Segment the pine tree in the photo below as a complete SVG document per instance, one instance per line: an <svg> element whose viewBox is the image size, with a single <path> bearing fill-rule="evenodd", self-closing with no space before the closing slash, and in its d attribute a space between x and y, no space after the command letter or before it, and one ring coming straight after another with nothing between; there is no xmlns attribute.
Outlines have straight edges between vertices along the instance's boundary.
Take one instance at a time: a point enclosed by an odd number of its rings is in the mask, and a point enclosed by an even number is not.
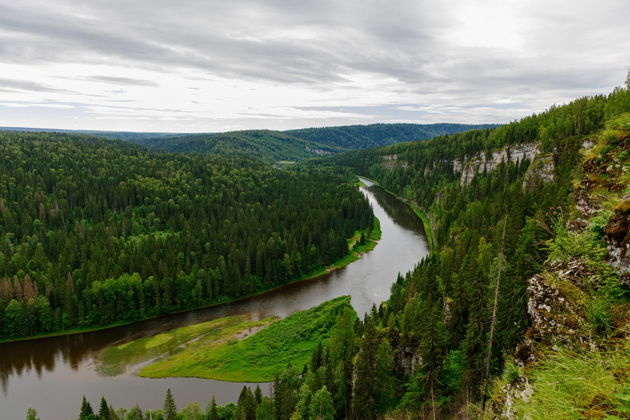
<svg viewBox="0 0 630 420"><path fill-rule="evenodd" d="M353 390L352 405L352 410L353 418L358 418L368 420L374 419L376 415L375 412L376 405L375 398L378 391L375 386L375 374L376 357L378 346L378 340L374 321L371 317L367 317L363 336L360 341L355 370L356 379Z"/></svg>
<svg viewBox="0 0 630 420"><path fill-rule="evenodd" d="M164 420L177 420L177 411L175 402L172 394L170 388L167 391L166 395L163 409L164 415Z"/></svg>
<svg viewBox="0 0 630 420"><path fill-rule="evenodd" d="M213 396L206 410L206 413L208 420L217 420L219 419L216 401L214 396Z"/></svg>
<svg viewBox="0 0 630 420"><path fill-rule="evenodd" d="M80 413L79 420L91 420L95 419L94 413L92 408L90 404L85 397L84 395L83 398Z"/></svg>
<svg viewBox="0 0 630 420"><path fill-rule="evenodd" d="M104 397L102 397L100 403L100 407L98 415L98 419L101 420L110 420L111 417L109 407Z"/></svg>

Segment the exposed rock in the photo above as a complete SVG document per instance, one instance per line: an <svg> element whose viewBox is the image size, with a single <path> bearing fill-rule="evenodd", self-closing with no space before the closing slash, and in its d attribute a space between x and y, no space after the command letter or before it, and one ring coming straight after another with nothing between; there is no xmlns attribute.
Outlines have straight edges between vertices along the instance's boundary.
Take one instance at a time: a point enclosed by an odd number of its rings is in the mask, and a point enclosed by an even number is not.
<svg viewBox="0 0 630 420"><path fill-rule="evenodd" d="M386 169L390 170L395 168L395 167L399 166L406 169L409 166L407 162L403 160L399 159L399 155L397 154L392 154L390 155L383 155L383 165Z"/></svg>
<svg viewBox="0 0 630 420"><path fill-rule="evenodd" d="M408 346L401 349L399 356L400 358L400 363L406 375L412 375L422 364L422 360L421 356L417 353L413 347Z"/></svg>
<svg viewBox="0 0 630 420"><path fill-rule="evenodd" d="M539 184L553 182L555 178L555 165L553 157L551 154L537 154L531 162L525 175L522 188L530 190L536 188Z"/></svg>
<svg viewBox="0 0 630 420"><path fill-rule="evenodd" d="M313 148L309 146L305 146L306 151L311 152L309 153L314 153L320 156L328 155L332 154L332 152L321 149Z"/></svg>
<svg viewBox="0 0 630 420"><path fill-rule="evenodd" d="M462 159L453 161L453 171L461 174L460 182L462 186L469 184L477 173L491 171L503 162L518 162L527 159L533 159L539 151L537 143L526 143L524 144L512 145L497 151L492 152L489 156L483 153L479 153L469 158Z"/></svg>
<svg viewBox="0 0 630 420"><path fill-rule="evenodd" d="M516 379L516 380L505 385L502 390L503 392L503 399L499 401L493 401L492 411L501 419L514 419L518 418L514 410L514 401L519 400L527 403L532 396L534 392L533 388L527 377L521 376Z"/></svg>
<svg viewBox="0 0 630 420"><path fill-rule="evenodd" d="M608 244L609 264L620 273L622 280L626 286L630 287L630 196L625 196L622 202L614 208L615 212L608 222L604 229L605 239Z"/></svg>

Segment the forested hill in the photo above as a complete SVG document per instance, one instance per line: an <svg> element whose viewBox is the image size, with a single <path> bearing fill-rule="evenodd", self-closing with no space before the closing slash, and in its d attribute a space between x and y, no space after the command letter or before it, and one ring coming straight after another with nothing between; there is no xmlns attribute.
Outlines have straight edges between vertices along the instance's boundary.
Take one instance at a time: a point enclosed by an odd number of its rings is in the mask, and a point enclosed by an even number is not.
<svg viewBox="0 0 630 420"><path fill-rule="evenodd" d="M355 331L363 336L356 340L352 401L353 418L374 419L390 411L389 418L498 417L512 412L513 418L571 418L592 413L594 417L627 415L630 398L626 375L618 376L615 369L629 365L630 266L627 251L630 241L630 86L607 95L584 98L491 130L479 130L330 157L327 162L351 167L358 174L368 176L426 213L435 236L432 252L414 271L397 280L389 300L367 317L364 324Z"/></svg>
<svg viewBox="0 0 630 420"><path fill-rule="evenodd" d="M229 156L239 156L259 158L271 163L281 161L296 161L323 155L342 152L340 148L334 146L317 144L282 132L267 130L251 130L212 134L194 134L172 137L162 137L154 138L146 137L129 139L129 141L146 146L153 149L171 152L200 153L211 153Z"/></svg>
<svg viewBox="0 0 630 420"><path fill-rule="evenodd" d="M283 131L263 130L250 130L219 133L191 134L161 133L148 133L96 131L52 130L45 129L9 128L5 130L29 132L57 132L71 134L84 134L124 140L148 147L156 150L183 153L211 153L229 156L238 156L259 158L269 163L285 161L295 161L352 150L382 146L404 141L428 139L438 135L454 133L479 128L490 127L486 125L443 124L374 124Z"/></svg>
<svg viewBox="0 0 630 420"><path fill-rule="evenodd" d="M349 176L339 171L317 170L277 170L259 160L203 155L158 153L126 142L69 134L0 132L0 339L129 321L177 310L193 308L246 295L279 286L339 260L349 253L347 240L359 230L370 230L374 223L370 205Z"/></svg>
<svg viewBox="0 0 630 420"><path fill-rule="evenodd" d="M389 124L353 125L347 126L299 129L286 131L287 134L310 141L326 145L342 148L346 150L352 150L365 149L390 145L395 143L429 139L437 136L456 133L470 130L496 127L497 125L490 124L480 125L456 124L447 123L427 124L395 123Z"/></svg>

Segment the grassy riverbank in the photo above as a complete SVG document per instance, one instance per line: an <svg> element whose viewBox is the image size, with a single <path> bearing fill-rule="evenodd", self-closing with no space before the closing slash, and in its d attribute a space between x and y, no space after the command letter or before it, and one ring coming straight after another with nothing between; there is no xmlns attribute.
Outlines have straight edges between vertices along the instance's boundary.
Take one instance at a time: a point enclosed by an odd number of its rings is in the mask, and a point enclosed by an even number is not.
<svg viewBox="0 0 630 420"><path fill-rule="evenodd" d="M107 376L114 376L125 372L129 367L134 366L158 357L164 357L176 353L190 345L192 341L202 344L207 343L218 345L236 336L245 336L278 320L278 318L267 318L260 320L252 320L248 315L238 315L205 322L175 329L152 336L139 339L116 346L107 348L100 356L97 371L101 374Z"/></svg>
<svg viewBox="0 0 630 420"><path fill-rule="evenodd" d="M323 303L314 308L298 312L280 321L269 323L267 327L246 338L234 336L230 339L216 340L202 338L191 341L182 347L180 351L144 367L140 372L141 376L153 378L182 376L187 377L195 377L238 382L269 382L290 363L300 371L309 361L313 351L321 341L329 337L339 315L346 308L351 307L349 296L343 296Z"/></svg>

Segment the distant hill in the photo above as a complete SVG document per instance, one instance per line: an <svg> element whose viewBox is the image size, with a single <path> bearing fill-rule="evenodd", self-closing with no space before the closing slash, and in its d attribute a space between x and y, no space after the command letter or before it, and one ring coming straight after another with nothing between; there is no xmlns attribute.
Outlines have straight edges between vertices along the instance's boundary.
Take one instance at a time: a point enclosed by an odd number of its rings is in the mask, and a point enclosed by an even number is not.
<svg viewBox="0 0 630 420"><path fill-rule="evenodd" d="M440 135L457 133L469 130L493 127L497 125L473 125L440 123L442 124L379 124L300 129L284 131L262 130L250 130L219 133L207 133L199 134L124 132L88 130L39 129L16 127L0 128L7 131L53 132L76 134L86 134L127 141L161 151L180 153L210 153L231 156L243 156L260 158L268 162L297 161L324 155L383 146L403 142L428 139Z"/></svg>
<svg viewBox="0 0 630 420"><path fill-rule="evenodd" d="M193 134L175 137L144 138L128 139L134 143L143 145L156 150L172 152L199 153L211 153L223 155L257 157L267 161L275 162L280 161L297 161L321 155L343 152L342 149L328 145L323 145L305 140L279 131L263 130L248 130L214 134Z"/></svg>
<svg viewBox="0 0 630 420"><path fill-rule="evenodd" d="M342 148L348 150L364 149L384 146L401 142L429 139L436 136L447 134L452 134L475 129L492 128L498 126L494 124L476 125L443 123L435 124L419 124L402 123L398 124L380 124L358 125L290 130L285 133L307 140L318 143Z"/></svg>

